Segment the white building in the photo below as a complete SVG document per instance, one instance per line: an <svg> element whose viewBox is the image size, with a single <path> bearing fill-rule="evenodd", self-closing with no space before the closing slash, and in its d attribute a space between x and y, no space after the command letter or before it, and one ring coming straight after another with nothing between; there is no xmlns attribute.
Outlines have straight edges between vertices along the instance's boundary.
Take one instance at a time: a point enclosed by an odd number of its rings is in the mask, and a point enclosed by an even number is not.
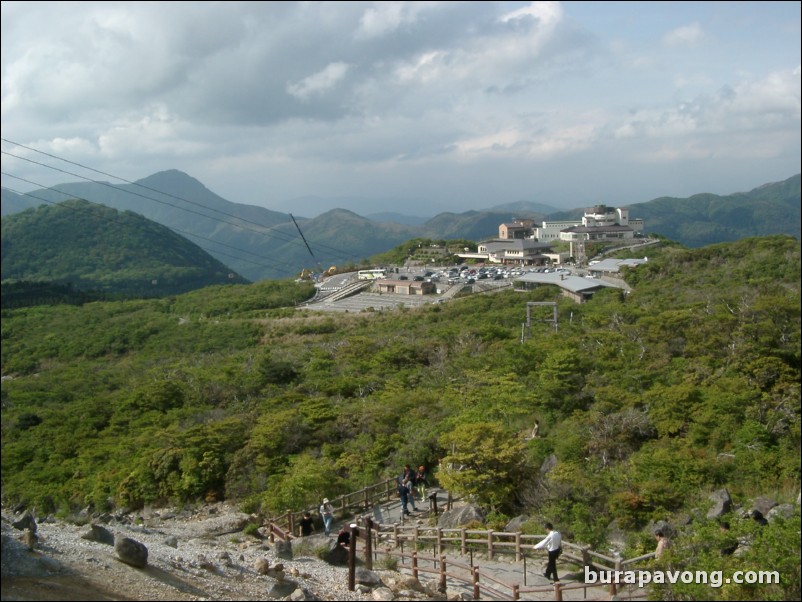
<svg viewBox="0 0 802 602"><path fill-rule="evenodd" d="M637 232L643 232L644 224L642 219L629 219L629 209L624 207L618 208L609 207L604 204L586 208L581 221L571 221L567 220L550 222L544 221L540 227L535 228L534 235L538 240L543 241L563 240L568 241L589 240L612 240L624 238L633 238Z"/></svg>

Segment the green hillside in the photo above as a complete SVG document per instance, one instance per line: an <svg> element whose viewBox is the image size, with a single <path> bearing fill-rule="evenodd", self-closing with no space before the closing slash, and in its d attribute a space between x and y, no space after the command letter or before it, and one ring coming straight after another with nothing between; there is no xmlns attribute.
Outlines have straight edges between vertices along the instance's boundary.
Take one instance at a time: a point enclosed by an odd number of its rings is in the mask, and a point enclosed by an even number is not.
<svg viewBox="0 0 802 602"><path fill-rule="evenodd" d="M642 218L645 223L645 231L667 238L689 247L700 247L721 242L734 241L750 237L783 234L800 239L802 195L800 188L800 173L781 182L766 184L748 192L728 195L698 194L688 198L662 197L647 202L630 205L630 218ZM548 216L549 220L573 219L581 220L583 213L581 208L573 211L556 213Z"/></svg>
<svg viewBox="0 0 802 602"><path fill-rule="evenodd" d="M77 290L119 295L158 296L177 294L215 284L245 283L244 279L192 243L165 227L131 212L122 213L108 207L74 199L55 205L48 205L4 217L2 221L2 281L7 282L51 283L57 285L68 285Z"/></svg>

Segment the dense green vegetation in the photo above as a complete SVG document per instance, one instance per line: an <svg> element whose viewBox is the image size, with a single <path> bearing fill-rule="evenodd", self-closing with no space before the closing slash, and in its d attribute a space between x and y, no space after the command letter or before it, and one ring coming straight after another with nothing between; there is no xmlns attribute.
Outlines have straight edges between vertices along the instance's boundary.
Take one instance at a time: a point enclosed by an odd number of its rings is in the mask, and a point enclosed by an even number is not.
<svg viewBox="0 0 802 602"><path fill-rule="evenodd" d="M79 296L69 291L93 292L97 295L119 295L154 297L180 293L216 284L247 282L194 244L165 227L132 212L119 212L108 207L74 199L55 205L47 205L2 218L2 280L16 285L3 290L14 293L16 303L34 303L46 298L68 297L73 303Z"/></svg>
<svg viewBox="0 0 802 602"><path fill-rule="evenodd" d="M403 463L428 464L445 484L478 497L498 521L521 512L556 520L570 539L600 545L611 521L634 533L652 521L706 506L708 492L725 485L737 502L764 495L795 502L800 486L800 242L792 237L774 235L690 250L669 243L650 253L649 263L624 272L634 291L604 290L583 306L560 297L555 288L472 296L415 310L330 315L291 308L313 292L309 285L286 281L209 288L170 298L13 309L2 312L2 490L5 501L33 504L46 513L90 505L96 509L226 498L238 501L245 510L277 513L355 489L395 473ZM534 321L528 338L520 341L527 301L557 301L560 331ZM781 553L799 559L799 539L796 531ZM540 438L525 441L535 419L540 420ZM557 462L549 472L539 471L547 458Z"/></svg>

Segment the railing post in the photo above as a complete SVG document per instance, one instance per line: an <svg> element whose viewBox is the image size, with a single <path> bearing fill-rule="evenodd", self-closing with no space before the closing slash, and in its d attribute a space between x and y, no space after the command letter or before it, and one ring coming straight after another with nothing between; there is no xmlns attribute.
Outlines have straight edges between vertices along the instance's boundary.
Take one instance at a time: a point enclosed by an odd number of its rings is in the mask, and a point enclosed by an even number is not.
<svg viewBox="0 0 802 602"><path fill-rule="evenodd" d="M472 567L473 575L473 600L480 600L479 574L479 567Z"/></svg>
<svg viewBox="0 0 802 602"><path fill-rule="evenodd" d="M461 530L461 551L462 555L465 555L467 551L466 536L466 531L463 527Z"/></svg>
<svg viewBox="0 0 802 602"><path fill-rule="evenodd" d="M444 594L447 590L446 573L446 559L445 555L440 555L440 566L439 587L439 591Z"/></svg>
<svg viewBox="0 0 802 602"><path fill-rule="evenodd" d="M373 528L373 521L371 517L366 517L365 522L365 562L367 570L372 570L373 566L372 546Z"/></svg>
<svg viewBox="0 0 802 602"><path fill-rule="evenodd" d="M520 598L520 586L517 584L513 584L512 587L512 600L517 602Z"/></svg>
<svg viewBox="0 0 802 602"><path fill-rule="evenodd" d="M521 532L518 530L515 534L515 548L516 562L520 562L522 557L521 544Z"/></svg>
<svg viewBox="0 0 802 602"><path fill-rule="evenodd" d="M418 560L417 551L413 551L412 554L412 574L413 578L417 580L418 578Z"/></svg>
<svg viewBox="0 0 802 602"><path fill-rule="evenodd" d="M437 526L436 531L436 553L441 555L442 551L442 528Z"/></svg>
<svg viewBox="0 0 802 602"><path fill-rule="evenodd" d="M357 537L357 528L353 524L349 527L350 533L348 552L348 568L349 572L348 581L348 585L349 591L355 591L355 576Z"/></svg>
<svg viewBox="0 0 802 602"><path fill-rule="evenodd" d="M615 562L615 569L613 574L610 580L610 595L614 597L617 593L617 586L615 576L621 574L622 564L622 560L618 557Z"/></svg>
<svg viewBox="0 0 802 602"><path fill-rule="evenodd" d="M447 500L447 510L451 510L453 505L453 500L451 492L449 490Z"/></svg>
<svg viewBox="0 0 802 602"><path fill-rule="evenodd" d="M563 598L562 599L561 583L559 582L555 582L554 584L555 600L558 602L562 602Z"/></svg>
<svg viewBox="0 0 802 602"><path fill-rule="evenodd" d="M288 508L287 513L288 530L290 534L294 533L294 519L292 511Z"/></svg>
<svg viewBox="0 0 802 602"><path fill-rule="evenodd" d="M393 524L393 534L395 543L395 547L398 548L400 544L400 539L399 528L398 524Z"/></svg>
<svg viewBox="0 0 802 602"><path fill-rule="evenodd" d="M488 554L488 560L492 560L494 555L493 540L493 530L491 529L487 531Z"/></svg>
<svg viewBox="0 0 802 602"><path fill-rule="evenodd" d="M275 539L274 532L274 524L272 521L268 523L268 539L270 543L274 543Z"/></svg>
<svg viewBox="0 0 802 602"><path fill-rule="evenodd" d="M437 490L431 494L429 496L430 507L430 511L435 517L438 516Z"/></svg>

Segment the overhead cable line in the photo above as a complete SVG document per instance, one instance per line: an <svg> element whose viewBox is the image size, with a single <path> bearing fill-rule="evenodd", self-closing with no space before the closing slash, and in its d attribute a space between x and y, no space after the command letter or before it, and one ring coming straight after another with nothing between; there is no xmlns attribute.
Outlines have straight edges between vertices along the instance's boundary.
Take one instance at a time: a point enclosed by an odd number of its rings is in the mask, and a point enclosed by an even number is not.
<svg viewBox="0 0 802 602"><path fill-rule="evenodd" d="M164 227L183 236L190 236L240 252L248 254L263 260L267 260L272 263L266 264L243 257L239 257L216 250L214 252L221 255L242 261L248 262L257 266L275 270L285 274L292 275L296 273L295 268L291 271L274 266L275 260L260 255L247 250L243 249L175 228ZM6 172L0 172L0 174L23 181L30 184L73 198L75 197L66 192L34 182ZM52 205L59 205L61 204L30 193L20 192L4 186L2 188L11 192L33 198ZM97 206L109 208L108 206L88 200L88 199L81 198L77 200L82 200ZM83 211L78 208L72 207L66 207L74 211ZM207 248L205 249L199 245L205 252L210 253L213 252ZM100 218L110 221L114 221L102 216ZM292 267L285 263L286 267Z"/></svg>
<svg viewBox="0 0 802 602"><path fill-rule="evenodd" d="M278 238L287 242L297 243L295 238L281 238L278 232L273 232L275 227L269 227L247 219L215 209L193 201L152 188L140 183L131 181L55 155L1 137L0 140L19 147L108 177L182 201L244 222L259 226L263 230L253 230L238 224L233 224L224 220L218 220L226 223L262 234L269 232L273 234ZM217 219L210 216L194 212L184 208L123 189L106 182L102 182L26 158L3 150L2 153L43 167L81 178L90 182L106 186L122 192L132 194L182 210L197 214L212 220ZM338 257L345 259L355 259L355 256L344 251L318 243L317 246L328 251ZM309 244L304 240L308 248Z"/></svg>

